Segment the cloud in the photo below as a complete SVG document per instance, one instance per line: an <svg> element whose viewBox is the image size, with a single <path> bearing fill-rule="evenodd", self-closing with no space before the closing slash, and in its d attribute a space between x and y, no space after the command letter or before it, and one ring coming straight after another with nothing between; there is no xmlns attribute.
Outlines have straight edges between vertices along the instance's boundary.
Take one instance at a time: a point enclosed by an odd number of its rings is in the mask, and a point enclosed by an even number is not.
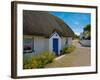
<svg viewBox="0 0 100 80"><path fill-rule="evenodd" d="M80 35L80 31L79 33L77 32L74 33L79 36Z"/></svg>

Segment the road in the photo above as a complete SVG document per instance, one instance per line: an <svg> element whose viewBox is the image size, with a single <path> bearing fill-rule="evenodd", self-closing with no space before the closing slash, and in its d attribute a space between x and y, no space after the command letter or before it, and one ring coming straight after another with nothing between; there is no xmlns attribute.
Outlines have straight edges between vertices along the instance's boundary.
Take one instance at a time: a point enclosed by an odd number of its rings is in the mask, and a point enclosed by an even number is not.
<svg viewBox="0 0 100 80"><path fill-rule="evenodd" d="M76 47L75 51L71 52L73 53L67 54L66 54L62 57L58 59L56 59L51 63L46 65L46 68L50 68L59 67L74 67L85 66L89 66L91 63L91 56L90 58L91 54L90 55L91 51L90 53L90 47L85 47L81 46L79 42L77 41L79 40L74 40L73 43L73 45L77 46Z"/></svg>

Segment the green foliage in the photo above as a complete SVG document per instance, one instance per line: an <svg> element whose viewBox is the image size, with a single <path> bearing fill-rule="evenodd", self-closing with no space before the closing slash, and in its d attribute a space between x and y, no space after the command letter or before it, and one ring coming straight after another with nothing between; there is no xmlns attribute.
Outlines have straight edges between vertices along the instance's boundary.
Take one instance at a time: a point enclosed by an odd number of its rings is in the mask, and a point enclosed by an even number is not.
<svg viewBox="0 0 100 80"><path fill-rule="evenodd" d="M36 60L39 58L35 57L30 57L32 58L28 58L23 61L23 68L26 69L30 69L34 68L39 67L41 66L39 61ZM37 63L38 63L38 64L37 65Z"/></svg>
<svg viewBox="0 0 100 80"><path fill-rule="evenodd" d="M63 55L64 54L70 53L74 51L76 47L73 45L71 45L71 46L63 48L62 51Z"/></svg>
<svg viewBox="0 0 100 80"><path fill-rule="evenodd" d="M43 53L39 53L38 55L35 55L29 58L29 57L24 59L23 62L23 68L26 69L38 68L42 68L47 64L52 62L55 57L54 53L46 52L41 52Z"/></svg>
<svg viewBox="0 0 100 80"><path fill-rule="evenodd" d="M84 27L84 32L83 33L86 37L87 38L91 38L91 25L89 24Z"/></svg>
<svg viewBox="0 0 100 80"><path fill-rule="evenodd" d="M79 39L79 36L75 34L74 35L74 39Z"/></svg>
<svg viewBox="0 0 100 80"><path fill-rule="evenodd" d="M84 31L89 31L90 33L91 29L91 25L89 24L84 27Z"/></svg>
<svg viewBox="0 0 100 80"><path fill-rule="evenodd" d="M43 52L39 55L38 55L42 61L43 64L46 64L52 62L55 57L54 53L47 52Z"/></svg>

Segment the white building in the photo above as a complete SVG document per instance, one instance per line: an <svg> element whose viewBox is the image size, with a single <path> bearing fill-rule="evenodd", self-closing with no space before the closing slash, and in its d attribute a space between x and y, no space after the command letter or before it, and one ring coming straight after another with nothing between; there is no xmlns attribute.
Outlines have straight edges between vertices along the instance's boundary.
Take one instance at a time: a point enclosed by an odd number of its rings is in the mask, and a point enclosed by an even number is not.
<svg viewBox="0 0 100 80"><path fill-rule="evenodd" d="M89 36L90 35L86 35L82 33L80 35L80 42L82 46L85 46L90 47L91 45L91 40Z"/></svg>
<svg viewBox="0 0 100 80"><path fill-rule="evenodd" d="M29 52L33 54L35 54L39 53L43 51L48 51L55 52L56 55L60 55L60 52L64 47L72 44L72 38L74 34L73 32L68 25L63 22L63 20L62 20L57 17L53 15L49 14L49 12L35 11L28 11L24 10L23 13L23 48L24 54L26 51L26 54L29 54Z"/></svg>

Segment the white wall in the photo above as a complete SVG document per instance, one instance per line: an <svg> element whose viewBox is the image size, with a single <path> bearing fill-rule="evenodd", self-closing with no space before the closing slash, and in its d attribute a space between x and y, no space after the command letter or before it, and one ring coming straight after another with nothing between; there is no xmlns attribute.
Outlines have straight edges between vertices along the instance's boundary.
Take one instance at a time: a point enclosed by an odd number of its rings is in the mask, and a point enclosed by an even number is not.
<svg viewBox="0 0 100 80"><path fill-rule="evenodd" d="M65 47L66 39L67 38L63 37L61 39L61 49Z"/></svg>
<svg viewBox="0 0 100 80"><path fill-rule="evenodd" d="M68 45L71 45L72 43L72 37L68 37Z"/></svg>
<svg viewBox="0 0 100 80"><path fill-rule="evenodd" d="M34 49L36 53L38 53L44 51L48 51L49 50L49 46L48 39L43 37L38 37L40 36L36 37L35 35L34 40Z"/></svg>
<svg viewBox="0 0 100 80"><path fill-rule="evenodd" d="M27 39L33 39L33 47L34 45L33 49L34 47L33 51L34 50L33 54L35 54L45 51L49 51L53 52L53 38L57 38L58 40L58 51L60 55L60 50L66 46L73 44L72 43L72 38L70 37L66 37L68 38L64 37L60 38L60 36L56 33L56 32L52 34L50 38L51 39L39 36L34 36L26 35L25 34L24 39L26 38ZM66 41L67 39L68 43L66 45ZM55 35L57 34L57 36Z"/></svg>
<svg viewBox="0 0 100 80"><path fill-rule="evenodd" d="M26 38L27 39L33 39L33 47L34 45L33 49L34 47L33 51L34 50L33 54L35 54L45 51L49 51L53 52L53 38L57 38L58 40L58 51L60 55L60 50L63 48L72 44L72 37L66 37L68 38L64 37L60 38L60 36L56 33L56 32L52 34L50 38L51 39L39 36L34 36L26 35L25 34L24 39ZM67 43L66 45L66 41L67 39ZM57 36L55 35L57 34Z"/></svg>
<svg viewBox="0 0 100 80"><path fill-rule="evenodd" d="M33 39L33 43L34 53L39 53L44 51L48 51L49 49L49 43L48 38L43 37L39 36L35 36L25 35L24 38L29 39Z"/></svg>
<svg viewBox="0 0 100 80"><path fill-rule="evenodd" d="M61 49L63 49L63 48L68 46L72 44L72 37L62 37L61 40ZM66 42L67 40L67 44Z"/></svg>

